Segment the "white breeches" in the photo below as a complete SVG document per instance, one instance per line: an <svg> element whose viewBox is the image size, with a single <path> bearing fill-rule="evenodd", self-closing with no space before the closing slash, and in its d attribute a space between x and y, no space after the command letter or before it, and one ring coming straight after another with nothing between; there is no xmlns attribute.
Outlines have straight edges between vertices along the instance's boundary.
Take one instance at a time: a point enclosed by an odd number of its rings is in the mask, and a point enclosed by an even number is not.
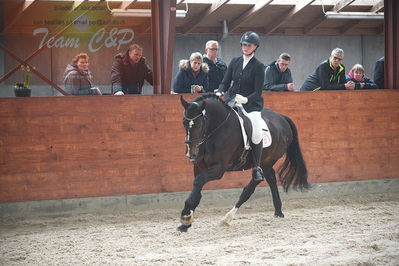
<svg viewBox="0 0 399 266"><path fill-rule="evenodd" d="M241 108L245 116L246 116L250 119L252 126L252 135L251 139L253 144L259 144L262 140L262 126L264 122L263 122L260 111L255 111L248 113L245 110L245 109L241 107L243 106L237 105L238 106Z"/></svg>

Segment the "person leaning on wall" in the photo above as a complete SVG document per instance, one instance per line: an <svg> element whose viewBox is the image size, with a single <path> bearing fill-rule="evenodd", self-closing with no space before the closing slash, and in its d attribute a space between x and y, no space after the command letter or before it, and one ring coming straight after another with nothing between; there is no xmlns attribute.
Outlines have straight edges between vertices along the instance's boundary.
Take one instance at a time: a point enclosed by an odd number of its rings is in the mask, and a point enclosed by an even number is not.
<svg viewBox="0 0 399 266"><path fill-rule="evenodd" d="M384 89L384 57L382 57L376 61L374 68L374 72L373 79L379 89Z"/></svg>
<svg viewBox="0 0 399 266"><path fill-rule="evenodd" d="M68 64L64 73L64 80L65 88L66 92L72 95L101 95L101 91L97 87L93 87L92 79L92 75L89 69L89 56L85 53L80 53L75 56L70 64Z"/></svg>
<svg viewBox="0 0 399 266"><path fill-rule="evenodd" d="M351 81L346 82L345 67L341 63L344 57L344 51L339 48L333 49L329 58L321 63L316 69L305 81L300 90L303 91L333 90L337 90L354 89L355 83Z"/></svg>
<svg viewBox="0 0 399 266"><path fill-rule="evenodd" d="M152 85L153 85L153 76L152 71L148 65L146 64L145 57L143 57L143 48L137 44L132 44L126 52L117 54L114 58L111 73L112 92L114 95L135 94L141 94L143 85L144 85L144 79Z"/></svg>
<svg viewBox="0 0 399 266"><path fill-rule="evenodd" d="M365 75L365 71L362 65L360 64L355 64L349 72L349 73L346 79L348 81L353 81L355 84L354 90L364 89L378 89L377 85L369 78Z"/></svg>
<svg viewBox="0 0 399 266"><path fill-rule="evenodd" d="M277 60L268 65L265 70L265 81L264 85L263 90L268 91L294 91L294 85L291 72L288 67L291 62L291 56L287 53L282 53Z"/></svg>
<svg viewBox="0 0 399 266"><path fill-rule="evenodd" d="M205 63L209 66L208 79L209 77L209 88L206 92L212 92L218 89L219 85L223 79L225 72L226 74L227 67L226 63L221 60L218 56L219 43L217 41L213 40L209 40L206 44L205 46L205 50L206 54L204 54L203 59Z"/></svg>
<svg viewBox="0 0 399 266"><path fill-rule="evenodd" d="M205 62L204 64L202 55L198 52L191 53L190 60L180 60L179 65L179 70L176 75L173 82L173 89L172 93L199 93L208 91L209 87L208 73L209 69L208 65Z"/></svg>

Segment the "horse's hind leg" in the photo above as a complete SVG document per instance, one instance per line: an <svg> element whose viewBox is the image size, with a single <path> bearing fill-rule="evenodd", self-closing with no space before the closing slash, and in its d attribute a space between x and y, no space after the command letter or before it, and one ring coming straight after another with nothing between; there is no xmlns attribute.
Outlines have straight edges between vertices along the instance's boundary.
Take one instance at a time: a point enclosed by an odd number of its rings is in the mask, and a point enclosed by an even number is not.
<svg viewBox="0 0 399 266"><path fill-rule="evenodd" d="M281 210L282 205L278 189L276 179L275 172L273 168L268 168L270 169L263 169L265 178L271 190L274 208L275 208L275 217L284 217L284 215Z"/></svg>
<svg viewBox="0 0 399 266"><path fill-rule="evenodd" d="M262 180L258 181L254 181L252 177L249 183L243 190L238 201L232 209L227 213L222 221L224 225L230 225L231 222L234 218L236 212L241 206L243 204L249 199L254 192L257 185L262 182Z"/></svg>

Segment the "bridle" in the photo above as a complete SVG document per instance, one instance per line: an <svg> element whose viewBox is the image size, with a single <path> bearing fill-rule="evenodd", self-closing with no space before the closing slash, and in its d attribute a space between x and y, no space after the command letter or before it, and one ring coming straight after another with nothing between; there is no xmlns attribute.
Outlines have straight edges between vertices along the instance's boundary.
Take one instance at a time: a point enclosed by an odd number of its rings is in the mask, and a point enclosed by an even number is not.
<svg viewBox="0 0 399 266"><path fill-rule="evenodd" d="M199 143L196 146L198 147L204 143L211 138L214 133L220 128L221 128L231 115L232 110L231 108L225 119L214 129L208 134L205 133L208 131L209 123L208 117L206 114L204 109L200 114L192 118L188 118L183 112L183 116L185 120L189 121L189 129L194 125L194 121L202 117L203 119L204 126L202 126L201 131L200 137L193 139L186 139L185 144ZM194 102L192 103L199 104L195 102Z"/></svg>

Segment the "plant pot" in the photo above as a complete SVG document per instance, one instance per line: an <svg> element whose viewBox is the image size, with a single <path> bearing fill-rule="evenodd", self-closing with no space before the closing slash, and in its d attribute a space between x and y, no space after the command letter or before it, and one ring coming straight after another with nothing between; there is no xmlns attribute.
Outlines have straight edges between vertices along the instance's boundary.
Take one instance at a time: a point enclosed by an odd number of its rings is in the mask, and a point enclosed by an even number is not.
<svg viewBox="0 0 399 266"><path fill-rule="evenodd" d="M15 88L14 91L16 97L30 97L31 95L31 90L30 88L26 88L22 87L23 88Z"/></svg>

